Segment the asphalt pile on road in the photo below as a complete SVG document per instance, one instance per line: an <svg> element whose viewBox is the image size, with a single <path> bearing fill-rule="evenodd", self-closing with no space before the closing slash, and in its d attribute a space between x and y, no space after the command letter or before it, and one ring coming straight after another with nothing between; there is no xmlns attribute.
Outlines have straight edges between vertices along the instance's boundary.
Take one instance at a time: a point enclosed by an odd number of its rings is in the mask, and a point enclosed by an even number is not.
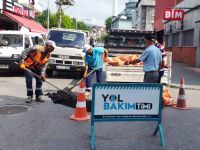
<svg viewBox="0 0 200 150"><path fill-rule="evenodd" d="M59 90L56 92L49 92L46 94L44 95L47 95L50 99L51 97L52 102L56 104L60 104L68 107L75 108L76 108L77 98L77 94L76 92L72 92L68 87L64 88L63 90ZM90 112L91 112L91 100L87 100L86 98L86 103L87 111Z"/></svg>

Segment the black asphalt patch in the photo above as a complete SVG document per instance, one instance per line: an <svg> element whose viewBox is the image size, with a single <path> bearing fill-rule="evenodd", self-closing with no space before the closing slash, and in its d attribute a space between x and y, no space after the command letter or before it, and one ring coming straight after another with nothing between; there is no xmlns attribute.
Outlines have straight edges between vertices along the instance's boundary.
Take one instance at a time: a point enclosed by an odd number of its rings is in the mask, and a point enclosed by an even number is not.
<svg viewBox="0 0 200 150"><path fill-rule="evenodd" d="M76 108L77 98L77 93L75 92L73 92L67 87L62 90L62 91L60 90L56 92L49 92L46 94L44 95L46 95L54 102L52 103L59 104L73 108ZM91 112L91 100L87 100L86 98L86 103L87 111L90 112Z"/></svg>

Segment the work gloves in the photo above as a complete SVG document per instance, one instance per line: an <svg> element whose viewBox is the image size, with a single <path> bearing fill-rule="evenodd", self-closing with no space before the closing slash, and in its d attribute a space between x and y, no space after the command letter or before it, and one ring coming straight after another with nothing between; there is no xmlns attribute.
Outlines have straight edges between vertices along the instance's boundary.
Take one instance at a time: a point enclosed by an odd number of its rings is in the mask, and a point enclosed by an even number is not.
<svg viewBox="0 0 200 150"><path fill-rule="evenodd" d="M42 81L45 82L46 78L44 74L40 74L42 75L40 76Z"/></svg>
<svg viewBox="0 0 200 150"><path fill-rule="evenodd" d="M20 64L19 65L22 70L24 70L26 68L24 64L22 63Z"/></svg>

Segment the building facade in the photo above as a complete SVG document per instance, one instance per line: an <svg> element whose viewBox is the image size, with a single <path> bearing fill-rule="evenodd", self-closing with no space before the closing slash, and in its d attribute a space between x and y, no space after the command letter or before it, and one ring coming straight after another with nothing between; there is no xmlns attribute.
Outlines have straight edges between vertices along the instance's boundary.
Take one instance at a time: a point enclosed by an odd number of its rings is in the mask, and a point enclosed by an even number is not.
<svg viewBox="0 0 200 150"><path fill-rule="evenodd" d="M112 23L111 28L124 29L132 29L132 17L135 12L137 1L138 0L130 0L126 3L125 4L125 9L119 13L117 17L114 17Z"/></svg>
<svg viewBox="0 0 200 150"><path fill-rule="evenodd" d="M36 16L39 14L41 14L43 10L40 4L39 5L39 0L18 0L18 4L19 3L32 9L35 11Z"/></svg>
<svg viewBox="0 0 200 150"><path fill-rule="evenodd" d="M136 16L133 17L133 28L138 29L153 31L154 31L154 24L155 8L155 0L139 0L136 5L137 9L136 10Z"/></svg>
<svg viewBox="0 0 200 150"><path fill-rule="evenodd" d="M106 31L104 30L106 29L102 26L99 26L96 25L92 26L90 33L90 38L94 40L94 42L96 42L98 38L99 40L101 38L101 34Z"/></svg>
<svg viewBox="0 0 200 150"><path fill-rule="evenodd" d="M35 16L35 10L23 5L19 3L15 0L1 0L0 5L0 30L14 30L27 31L34 32L47 33L47 29L46 29L40 24L34 20Z"/></svg>
<svg viewBox="0 0 200 150"><path fill-rule="evenodd" d="M157 38L159 42L163 43L164 31L163 18L162 20L163 16L163 11L164 11L169 8L171 8L178 4L182 1L184 0L165 0L161 2L159 1L161 0L156 0L155 3L155 10L154 25L154 31L156 32Z"/></svg>
<svg viewBox="0 0 200 150"><path fill-rule="evenodd" d="M164 39L166 43L166 46L168 50L172 51L173 55L173 60L194 66L200 66L200 14L200 1L198 1L184 0L176 5L175 8L184 10L184 20L182 21L165 21L163 22L164 30Z"/></svg>

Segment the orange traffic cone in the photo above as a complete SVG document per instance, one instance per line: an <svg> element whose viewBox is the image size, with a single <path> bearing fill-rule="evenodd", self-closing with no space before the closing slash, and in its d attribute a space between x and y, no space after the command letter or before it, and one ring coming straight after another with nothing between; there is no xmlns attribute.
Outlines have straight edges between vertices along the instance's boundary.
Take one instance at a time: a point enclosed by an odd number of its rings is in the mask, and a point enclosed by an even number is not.
<svg viewBox="0 0 200 150"><path fill-rule="evenodd" d="M80 83L80 87L79 92L77 96L77 102L75 112L74 111L73 115L71 115L70 119L76 120L77 121L81 121L88 120L90 119L90 115L87 114L86 106L85 91L84 82L83 79Z"/></svg>
<svg viewBox="0 0 200 150"><path fill-rule="evenodd" d="M174 108L183 110L187 110L190 108L186 106L185 91L184 78L181 78L181 82L180 80L181 84L180 82L179 94L177 102L177 104L172 106Z"/></svg>

